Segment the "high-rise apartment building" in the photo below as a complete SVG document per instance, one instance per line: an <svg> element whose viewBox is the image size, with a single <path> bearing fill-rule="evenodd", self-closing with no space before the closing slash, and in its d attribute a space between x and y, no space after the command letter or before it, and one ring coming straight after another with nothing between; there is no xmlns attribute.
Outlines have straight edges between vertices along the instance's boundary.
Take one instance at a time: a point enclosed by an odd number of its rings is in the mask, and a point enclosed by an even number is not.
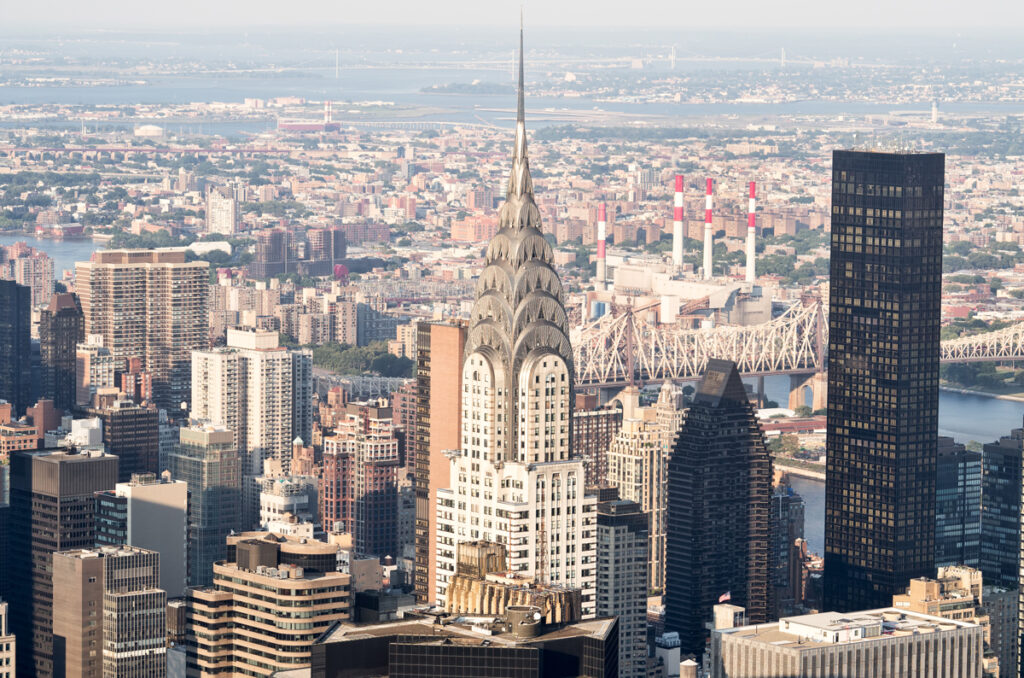
<svg viewBox="0 0 1024 678"><path fill-rule="evenodd" d="M213 563L224 558L226 553L225 538L240 525L241 474L239 457L232 432L225 428L207 424L194 424L179 430L179 443L169 455L169 469L174 480L186 482L189 493L188 538L188 570L189 584L195 586L208 585L212 578Z"/></svg>
<svg viewBox="0 0 1024 678"><path fill-rule="evenodd" d="M285 230L276 228L258 231L255 235L256 240L254 260L247 267L246 272L248 277L259 279L270 278L287 272L288 255L289 251L288 242L288 234Z"/></svg>
<svg viewBox="0 0 1024 678"><path fill-rule="evenodd" d="M666 555L665 631L680 633L681 653L701 655L706 639L705 623L711 621L714 604L727 600L746 608L750 622L766 622L770 607L771 586L770 515L772 489L772 465L762 432L734 362L711 359L699 385L669 461Z"/></svg>
<svg viewBox="0 0 1024 678"><path fill-rule="evenodd" d="M980 558L982 477L982 455L976 452L967 451L964 445L955 442L952 438L941 436L938 440L936 483L936 567L959 565L979 568Z"/></svg>
<svg viewBox="0 0 1024 678"><path fill-rule="evenodd" d="M596 496L585 494L585 463L572 455L571 424L574 401L574 369L564 291L553 265L553 251L543 235L529 170L525 121L522 57L520 53L518 108L511 174L499 219L499 231L488 246L473 305L462 368L461 447L450 456L450 487L438 491L437 516L438 523L436 596L441 601L454 570L457 543L481 539L501 543L509 550L509 570L542 584L581 589L584 615L594 615L596 582L595 515Z"/></svg>
<svg viewBox="0 0 1024 678"><path fill-rule="evenodd" d="M285 514L289 514L300 522L314 524L318 527L322 524L318 504L318 478L313 475L302 475L295 472L295 463L291 474L285 474L277 460L271 459L265 462L263 475L254 480L259 485L260 508L259 524L261 529L267 529L268 524L285 519Z"/></svg>
<svg viewBox="0 0 1024 678"><path fill-rule="evenodd" d="M238 219L237 214L237 202L234 195L224 189L215 186L208 191L206 199L206 232L212 234L232 235L236 232Z"/></svg>
<svg viewBox="0 0 1024 678"><path fill-rule="evenodd" d="M649 521L639 504L633 501L618 500L597 503L597 561L596 616L601 617L619 617L619 678L647 678L647 597L649 592L648 533Z"/></svg>
<svg viewBox="0 0 1024 678"><path fill-rule="evenodd" d="M40 312L39 332L42 373L42 397L51 399L57 408L69 413L76 404L77 345L85 341L83 312L77 294L61 293L52 295L48 306Z"/></svg>
<svg viewBox="0 0 1024 678"><path fill-rule="evenodd" d="M12 628L18 637L18 663L25 675L50 676L54 672L52 628L53 610L52 553L59 551L94 547L95 537L95 493L114 487L117 477L117 457L101 452L74 453L65 451L39 450L13 454L11 461L11 527L9 557L21 566L11 568L5 597L11 602Z"/></svg>
<svg viewBox="0 0 1024 678"><path fill-rule="evenodd" d="M460 424L462 391L461 386L461 369L467 329L459 324L422 323L418 323L416 384L417 406L415 439L412 444L415 456L415 492L416 496L415 553L416 568L414 579L417 600L422 603L436 602L437 550L437 526L436 511L438 491L450 486L450 466L445 451L459 449L461 443Z"/></svg>
<svg viewBox="0 0 1024 678"><path fill-rule="evenodd" d="M574 455L586 461L586 487L602 486L608 484L608 452L613 439L622 427L623 417L623 409L620 401L614 400L602 406L598 406L598 395L577 393L572 422Z"/></svg>
<svg viewBox="0 0 1024 678"><path fill-rule="evenodd" d="M5 263L3 273L0 277L11 280L30 289L30 302L33 307L47 303L54 292L54 263L52 258L43 252L30 248L26 248Z"/></svg>
<svg viewBox="0 0 1024 678"><path fill-rule="evenodd" d="M30 328L31 302L29 288L8 280L0 280L0 399L12 404L15 416L20 415L31 403L31 351Z"/></svg>
<svg viewBox="0 0 1024 678"><path fill-rule="evenodd" d="M157 552L160 556L160 573L159 586L170 597L179 597L184 594L188 572L188 502L189 488L185 482L151 474L133 474L129 482L118 483L114 489L96 493L96 529L95 542L97 546L113 546L127 545Z"/></svg>
<svg viewBox="0 0 1024 678"><path fill-rule="evenodd" d="M259 495L254 479L262 474L264 461L272 458L280 461L284 473L290 473L290 461L294 438L311 439L312 397L312 360L310 351L292 351L279 345L278 334L272 331L228 329L226 347L205 351L197 351L192 354L192 418L225 426L234 433L236 446L242 462L243 492L242 526L257 526L259 518Z"/></svg>
<svg viewBox="0 0 1024 678"><path fill-rule="evenodd" d="M665 584L665 516L667 498L666 474L668 458L678 433L682 411L677 406L673 387L666 383L661 390L657 403L651 407L640 407L639 402L639 391L631 387L623 390L615 399L619 407L612 409L621 413L622 423L607 450L607 483L618 488L619 498L637 502L649 521L648 533L649 587L663 591Z"/></svg>
<svg viewBox="0 0 1024 678"><path fill-rule="evenodd" d="M323 466L320 495L324 530L330 532L346 532L352 534L352 542L356 553L362 556L398 557L398 493L399 443L393 427L392 409L384 403L349 403L346 407L346 418L335 426L335 435L324 438Z"/></svg>
<svg viewBox="0 0 1024 678"><path fill-rule="evenodd" d="M109 453L118 456L118 482L129 482L134 474L157 473L159 462L159 415L157 410L150 407L143 407L128 399L119 398L107 406L91 410L89 412L102 420L103 441Z"/></svg>
<svg viewBox="0 0 1024 678"><path fill-rule="evenodd" d="M115 358L109 349L103 345L103 336L94 334L87 336L84 343L79 343L76 347L76 371L75 404L80 407L87 407L92 405L96 395L100 390L114 387L116 373L119 368L123 368L125 361Z"/></svg>
<svg viewBox="0 0 1024 678"><path fill-rule="evenodd" d="M224 675L269 676L280 671L309 668L313 642L333 624L349 618L352 602L350 575L335 571L339 546L305 538L278 535L262 532L249 532L228 538L228 557L213 565L212 586L189 590L187 617L187 675L201 677Z"/></svg>
<svg viewBox="0 0 1024 678"><path fill-rule="evenodd" d="M76 290L80 297L85 319L85 333L102 335L102 343L119 362L134 357L142 358L142 369L152 373L154 399L158 406L171 412L179 412L181 404L190 398L190 363L192 351L204 349L209 345L209 263L202 261L187 262L184 250L112 250L94 252L90 261L76 263Z"/></svg>
<svg viewBox="0 0 1024 678"><path fill-rule="evenodd" d="M986 583L1007 587L1016 587L1020 577L1018 548L1020 543L1022 487L1022 475L1024 464L1024 427L983 446L981 481L982 489L980 555L980 566Z"/></svg>
<svg viewBox="0 0 1024 678"><path fill-rule="evenodd" d="M833 158L829 319L827 462L825 533L825 608L843 611L886 606L911 578L933 574L935 556L935 495L938 418L939 341L943 227L944 154L929 154L834 151Z"/></svg>
<svg viewBox="0 0 1024 678"><path fill-rule="evenodd" d="M54 554L52 571L54 610L53 626L55 675L88 678L162 677L166 675L167 595L159 586L160 556L157 552L129 546L106 546L98 548L60 551Z"/></svg>

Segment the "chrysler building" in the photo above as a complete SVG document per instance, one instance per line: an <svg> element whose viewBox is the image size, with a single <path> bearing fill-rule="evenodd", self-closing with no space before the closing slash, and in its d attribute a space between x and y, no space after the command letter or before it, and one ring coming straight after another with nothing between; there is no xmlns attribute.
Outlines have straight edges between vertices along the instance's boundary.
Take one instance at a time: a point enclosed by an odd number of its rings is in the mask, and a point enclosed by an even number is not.
<svg viewBox="0 0 1024 678"><path fill-rule="evenodd" d="M486 251L486 264L478 282L467 336L462 373L461 450L451 452L451 487L438 493L437 600L442 603L449 579L454 574L456 546L459 542L485 540L506 545L509 573L537 583L582 589L584 614L593 614L596 573L596 498L584 493L584 461L572 458L571 445L574 370L563 286L553 267L553 250L544 238L529 169L525 123L522 36L521 29L517 120L511 172L500 214L500 228Z"/></svg>

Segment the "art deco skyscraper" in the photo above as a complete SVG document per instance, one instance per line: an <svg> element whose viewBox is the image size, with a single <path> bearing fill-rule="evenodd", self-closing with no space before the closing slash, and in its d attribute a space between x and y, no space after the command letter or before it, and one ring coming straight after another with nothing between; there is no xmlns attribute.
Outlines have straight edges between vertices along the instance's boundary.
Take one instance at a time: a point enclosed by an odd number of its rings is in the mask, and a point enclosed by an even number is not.
<svg viewBox="0 0 1024 678"><path fill-rule="evenodd" d="M707 637L706 622L712 621L714 604L727 600L746 609L750 623L767 622L771 591L770 511L772 491L772 465L762 432L734 362L712 359L708 364L668 462L668 500L666 525L665 630L679 632L682 653L701 655Z"/></svg>
<svg viewBox="0 0 1024 678"><path fill-rule="evenodd" d="M574 368L562 284L554 269L552 250L541 230L540 211L535 203L527 153L521 35L517 123L511 173L499 219L500 230L487 247L486 264L478 282L462 366L461 449L451 454L451 487L438 492L437 597L442 602L448 580L455 572L456 545L461 542L480 539L504 544L509 554L508 569L538 582L581 589L584 614L594 614L596 578L594 508L597 498L585 495L585 464L571 455L571 422L573 402Z"/></svg>
<svg viewBox="0 0 1024 678"><path fill-rule="evenodd" d="M940 308L943 231L944 154L928 154L834 151L833 160L829 324L827 464L825 534L825 609L843 611L884 607L916 577L934 575Z"/></svg>
<svg viewBox="0 0 1024 678"><path fill-rule="evenodd" d="M190 360L192 351L206 348L209 344L208 298L209 294L208 262L186 262L184 252L163 250L112 250L94 253L90 262L76 262L76 290L80 297L85 318L86 335L99 334L115 358L122 361L135 357L141 358L142 368L153 374L153 396L158 407L179 413L181 403L189 400Z"/></svg>

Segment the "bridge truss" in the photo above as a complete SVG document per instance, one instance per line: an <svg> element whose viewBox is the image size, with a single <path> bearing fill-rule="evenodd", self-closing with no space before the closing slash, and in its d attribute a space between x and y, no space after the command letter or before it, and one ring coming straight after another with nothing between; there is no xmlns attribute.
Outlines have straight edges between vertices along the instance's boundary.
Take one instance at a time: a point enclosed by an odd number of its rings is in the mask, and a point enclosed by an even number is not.
<svg viewBox="0 0 1024 678"><path fill-rule="evenodd" d="M628 309L616 315L608 314L594 321L574 327L571 333L577 383L584 386L609 386L669 380L683 381L700 379L710 358L723 358L737 362L740 372L747 376L822 373L826 368L828 326L823 304L815 301L795 305L778 317L766 323L752 326L722 326L704 329L682 329L660 325L646 318L654 314L651 307ZM942 342L941 362L960 362L1024 360L1024 322L1005 329Z"/></svg>

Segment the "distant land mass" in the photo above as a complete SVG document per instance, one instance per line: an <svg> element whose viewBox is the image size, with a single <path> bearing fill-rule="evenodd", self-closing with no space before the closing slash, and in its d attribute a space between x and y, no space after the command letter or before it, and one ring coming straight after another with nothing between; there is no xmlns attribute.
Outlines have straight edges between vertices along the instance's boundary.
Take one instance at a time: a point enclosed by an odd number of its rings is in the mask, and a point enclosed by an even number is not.
<svg viewBox="0 0 1024 678"><path fill-rule="evenodd" d="M480 82L474 82L472 83L452 83L441 85L434 85L421 88L420 93L437 94L482 94L493 95L514 93L515 89L510 85L506 85L494 83Z"/></svg>

